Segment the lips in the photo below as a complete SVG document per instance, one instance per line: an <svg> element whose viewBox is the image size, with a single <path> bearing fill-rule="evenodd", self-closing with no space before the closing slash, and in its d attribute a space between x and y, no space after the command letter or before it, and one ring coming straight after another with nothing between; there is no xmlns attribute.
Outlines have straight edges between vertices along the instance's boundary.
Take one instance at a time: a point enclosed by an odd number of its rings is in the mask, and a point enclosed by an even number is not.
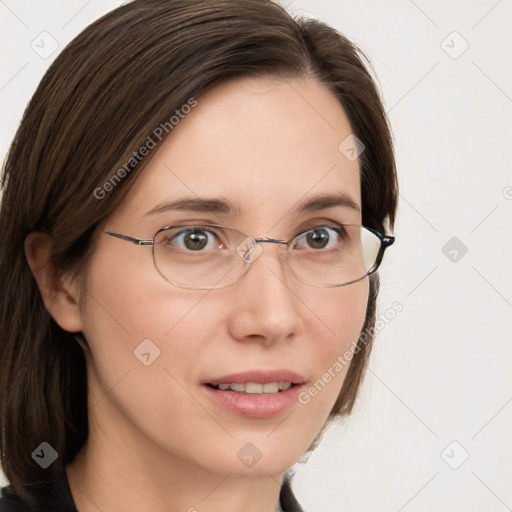
<svg viewBox="0 0 512 512"><path fill-rule="evenodd" d="M289 370L255 370L247 372L227 375L210 379L202 383L202 389L216 405L219 405L239 415L251 418L270 418L279 415L292 406L297 400L297 396L305 382L304 377L297 373Z"/></svg>
<svg viewBox="0 0 512 512"><path fill-rule="evenodd" d="M287 390L293 385L289 382L281 381L277 382L265 383L264 384L251 382L243 383L224 383L217 386L211 386L214 388L223 391L229 390L237 392L253 394L272 394Z"/></svg>
<svg viewBox="0 0 512 512"><path fill-rule="evenodd" d="M254 370L241 373L226 375L221 377L210 379L202 383L213 386L217 386L221 384L229 384L233 383L244 384L249 383L266 384L276 382L287 382L291 384L302 384L305 382L305 378L301 375L289 370L284 369L280 370L272 370L268 371L262 370Z"/></svg>

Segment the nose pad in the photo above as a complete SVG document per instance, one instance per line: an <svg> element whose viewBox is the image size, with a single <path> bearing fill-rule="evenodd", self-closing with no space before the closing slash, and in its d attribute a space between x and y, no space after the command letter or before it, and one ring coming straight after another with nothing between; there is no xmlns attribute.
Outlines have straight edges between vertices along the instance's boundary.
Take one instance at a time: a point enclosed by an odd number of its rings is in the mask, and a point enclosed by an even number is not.
<svg viewBox="0 0 512 512"><path fill-rule="evenodd" d="M253 237L247 237L237 246L236 250L237 254L247 263L249 264L253 263L258 256L263 252L263 248Z"/></svg>
<svg viewBox="0 0 512 512"><path fill-rule="evenodd" d="M255 239L248 236L236 247L236 252L246 263L251 264L263 253L263 243L276 244L278 245L278 256L282 265L287 266L287 243L281 240L269 238L263 238Z"/></svg>

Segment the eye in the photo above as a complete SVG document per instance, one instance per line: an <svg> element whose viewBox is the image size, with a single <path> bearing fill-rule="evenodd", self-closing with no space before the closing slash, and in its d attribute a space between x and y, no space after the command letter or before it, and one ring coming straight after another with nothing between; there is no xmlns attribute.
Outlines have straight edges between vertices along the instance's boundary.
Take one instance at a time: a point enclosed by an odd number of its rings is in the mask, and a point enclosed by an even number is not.
<svg viewBox="0 0 512 512"><path fill-rule="evenodd" d="M221 241L216 242L217 238L218 238L215 232L204 228L195 227L180 232L171 237L168 238L167 243L170 245L174 245L181 249L188 251L197 251L210 250L216 247L222 247L223 245Z"/></svg>
<svg viewBox="0 0 512 512"><path fill-rule="evenodd" d="M296 239L293 248L302 248L320 250L333 249L339 245L343 237L343 227L336 227L320 226L300 234Z"/></svg>

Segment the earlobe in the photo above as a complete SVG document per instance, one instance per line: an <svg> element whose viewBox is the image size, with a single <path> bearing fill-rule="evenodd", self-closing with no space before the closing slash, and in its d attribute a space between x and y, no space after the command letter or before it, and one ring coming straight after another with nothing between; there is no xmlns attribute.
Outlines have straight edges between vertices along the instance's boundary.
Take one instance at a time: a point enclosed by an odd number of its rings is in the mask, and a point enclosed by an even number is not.
<svg viewBox="0 0 512 512"><path fill-rule="evenodd" d="M55 268L51 260L52 244L51 238L44 233L32 232L25 238L25 253L30 268L35 278L45 306L49 313L61 328L70 332L82 332L82 320L78 297L78 288L69 276Z"/></svg>

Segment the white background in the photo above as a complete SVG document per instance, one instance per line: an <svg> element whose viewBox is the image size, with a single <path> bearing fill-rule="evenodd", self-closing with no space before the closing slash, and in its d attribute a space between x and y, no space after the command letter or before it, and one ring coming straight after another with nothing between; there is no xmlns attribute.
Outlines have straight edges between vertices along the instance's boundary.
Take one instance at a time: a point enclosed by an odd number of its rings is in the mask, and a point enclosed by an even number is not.
<svg viewBox="0 0 512 512"><path fill-rule="evenodd" d="M304 466L299 466L293 487L307 512L371 511L388 512L450 511L485 512L512 510L512 375L512 274L511 267L512 173L510 150L512 139L512 0L400 0L384 2L377 0L289 0L285 3L292 12L313 16L328 22L361 46L373 62L394 131L401 188L399 219L395 232L398 242L389 250L381 274L380 312L384 312L397 300L404 308L378 335L370 365L354 414L330 433ZM44 71L66 43L100 15L123 3L119 0L1 0L0 5L0 154L4 155L26 105ZM45 30L59 43L59 49L45 60L30 47ZM458 245L443 247L454 236ZM468 248L463 256L461 243Z"/></svg>

